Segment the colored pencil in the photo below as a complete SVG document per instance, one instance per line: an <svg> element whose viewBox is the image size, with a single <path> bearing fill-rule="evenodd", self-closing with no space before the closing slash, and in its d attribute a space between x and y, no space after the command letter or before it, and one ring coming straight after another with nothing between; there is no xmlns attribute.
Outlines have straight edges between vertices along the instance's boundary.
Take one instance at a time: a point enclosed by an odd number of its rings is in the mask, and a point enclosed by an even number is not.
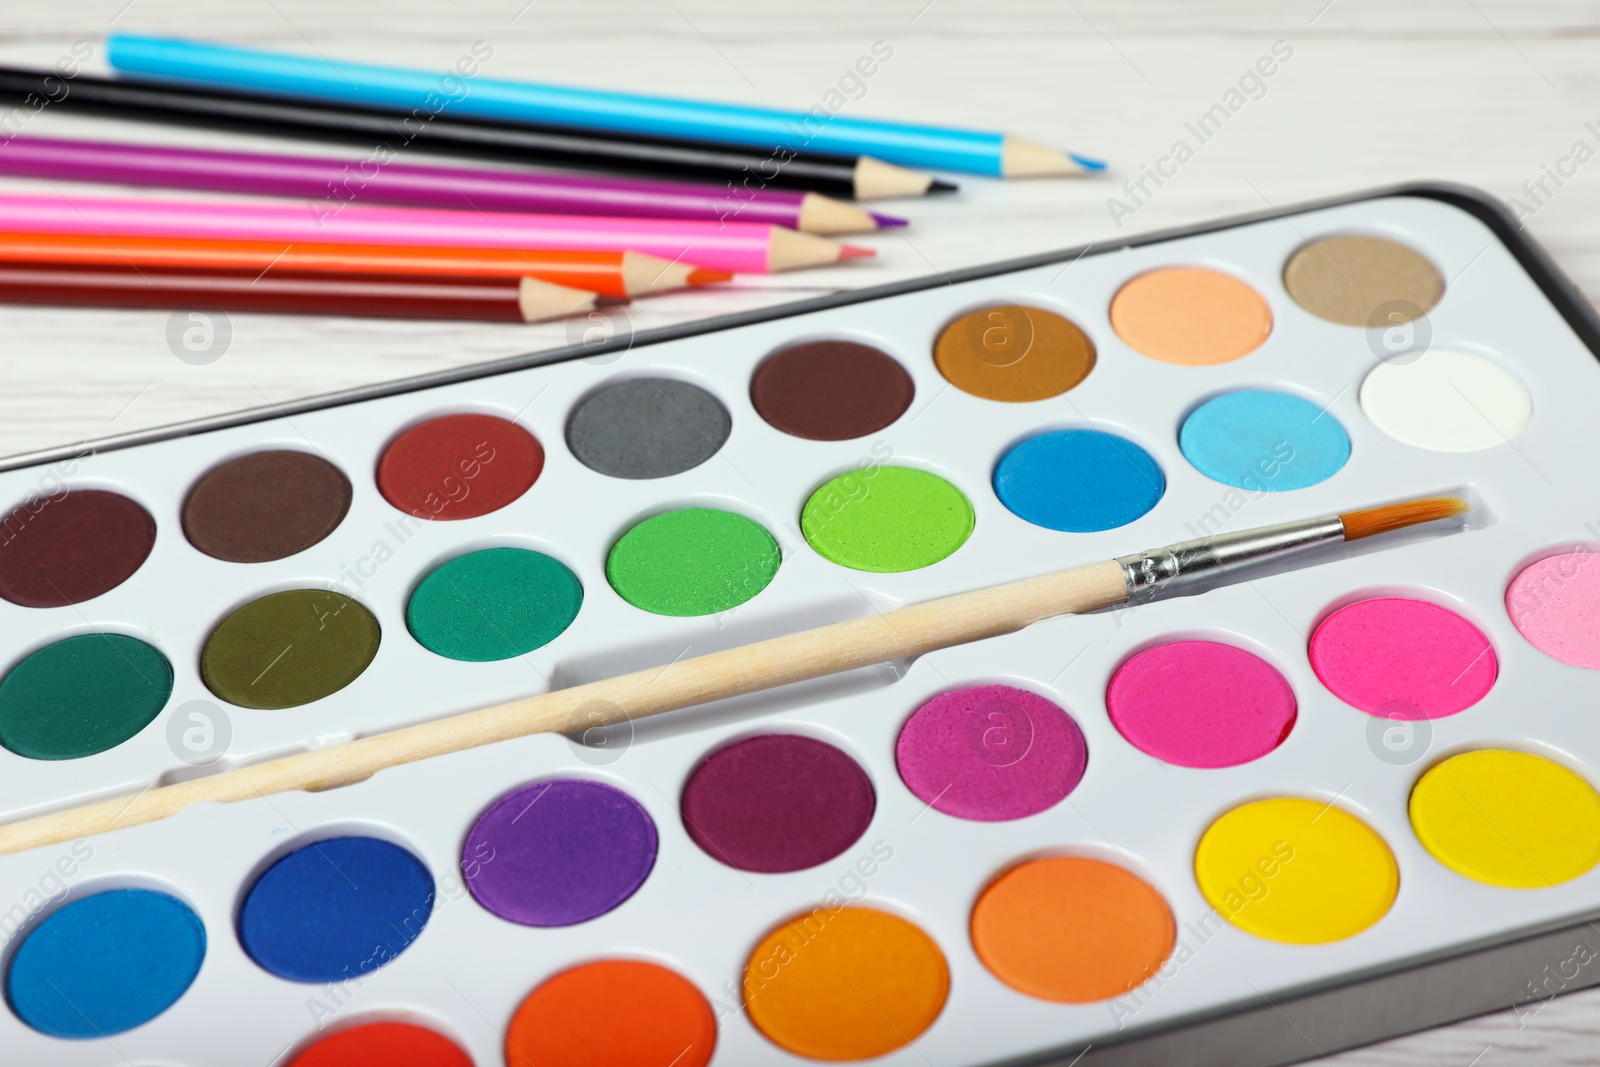
<svg viewBox="0 0 1600 1067"><path fill-rule="evenodd" d="M383 161L411 149L504 162L710 182L732 189L739 198L763 189L801 189L837 197L873 200L954 191L957 186L871 158L804 152L780 155L742 146L591 132L467 119L445 111L414 112L356 107L191 86L165 85L79 74L69 80L52 73L0 67L0 98L31 110L43 106L109 117L353 145L369 149L372 161Z"/></svg>
<svg viewBox="0 0 1600 1067"><path fill-rule="evenodd" d="M85 267L126 266L184 269L194 271L235 270L256 272L324 272L362 274L519 278L524 277L620 299L728 280L732 274L692 267L636 252L622 252L271 242L92 234L0 233L0 263L13 265L44 264Z"/></svg>
<svg viewBox="0 0 1600 1067"><path fill-rule="evenodd" d="M741 201L727 187L566 176L474 168L420 166L400 163L369 164L329 158L215 151L123 143L14 136L0 143L0 174L24 177L197 189L220 192L322 200L337 204L358 202L441 208L622 217L693 219L766 223L821 234L859 233L906 224L904 219L877 215L814 193L763 190Z"/></svg>
<svg viewBox="0 0 1600 1067"><path fill-rule="evenodd" d="M73 197L0 193L0 229L14 232L201 237L291 242L320 241L358 244L475 246L508 249L567 248L597 251L636 251L713 270L765 272L828 264L874 253L814 235L759 224L504 213L304 203Z"/></svg>
<svg viewBox="0 0 1600 1067"><path fill-rule="evenodd" d="M0 265L0 302L84 306L219 309L223 311L528 322L561 317L593 308L596 294L528 278L474 278L320 273L277 273L172 271L147 267L82 267L32 264L20 266Z"/></svg>
<svg viewBox="0 0 1600 1067"><path fill-rule="evenodd" d="M1328 553L1335 545L1424 523L1444 521L1469 510L1465 501L1449 497L1417 500L1188 541L913 604L601 680L558 689L192 779L0 824L0 856L163 819L201 802L234 802L292 790L322 790L362 781L385 769L538 733L572 734L901 659L1021 630L1045 619L1156 599L1168 591L1200 592L1206 585L1249 580L1275 564L1305 562L1310 551Z"/></svg>
<svg viewBox="0 0 1600 1067"><path fill-rule="evenodd" d="M402 69L226 46L184 39L113 33L107 41L107 61L118 71L164 80L257 90L289 96L409 110L443 106L457 113L499 120L734 143L755 147L870 155L902 166L968 172L996 177L1065 176L1104 169L1101 163L1003 133L857 118L814 107L809 113L490 78L482 75L478 55L464 57L457 69L446 73Z"/></svg>

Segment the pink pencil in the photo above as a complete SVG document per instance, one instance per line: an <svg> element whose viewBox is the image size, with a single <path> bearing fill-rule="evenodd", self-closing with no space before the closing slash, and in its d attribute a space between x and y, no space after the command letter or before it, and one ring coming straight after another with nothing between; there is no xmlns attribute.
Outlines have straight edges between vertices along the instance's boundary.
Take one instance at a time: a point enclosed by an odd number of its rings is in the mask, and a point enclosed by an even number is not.
<svg viewBox="0 0 1600 1067"><path fill-rule="evenodd" d="M99 234L109 236L173 236L228 239L615 251L634 251L704 268L743 272L781 271L873 255L873 251L766 224L527 214L304 203L262 203L0 194L0 230L34 233Z"/></svg>

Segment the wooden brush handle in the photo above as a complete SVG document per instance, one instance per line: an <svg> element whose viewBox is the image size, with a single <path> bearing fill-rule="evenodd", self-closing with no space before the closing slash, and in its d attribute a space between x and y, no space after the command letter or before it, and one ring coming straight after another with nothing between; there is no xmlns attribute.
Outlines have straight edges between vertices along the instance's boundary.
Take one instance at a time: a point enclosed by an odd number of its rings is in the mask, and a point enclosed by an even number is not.
<svg viewBox="0 0 1600 1067"><path fill-rule="evenodd" d="M1123 569L1112 560L930 601L611 678L497 705L175 784L145 790L133 797L105 800L0 826L0 856L165 818L199 802L230 802L290 790L321 790L359 782L386 768L539 732L570 733L825 676L1014 631L1053 616L1091 611L1127 600Z"/></svg>

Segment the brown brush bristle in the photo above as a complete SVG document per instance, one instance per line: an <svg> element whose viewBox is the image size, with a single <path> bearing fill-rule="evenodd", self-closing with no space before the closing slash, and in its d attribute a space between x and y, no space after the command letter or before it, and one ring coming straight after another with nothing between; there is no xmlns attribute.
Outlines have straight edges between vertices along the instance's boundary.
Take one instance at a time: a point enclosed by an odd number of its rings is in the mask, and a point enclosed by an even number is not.
<svg viewBox="0 0 1600 1067"><path fill-rule="evenodd" d="M1408 501L1380 507L1340 514L1347 542L1465 513L1471 506L1465 501L1455 497L1433 497Z"/></svg>

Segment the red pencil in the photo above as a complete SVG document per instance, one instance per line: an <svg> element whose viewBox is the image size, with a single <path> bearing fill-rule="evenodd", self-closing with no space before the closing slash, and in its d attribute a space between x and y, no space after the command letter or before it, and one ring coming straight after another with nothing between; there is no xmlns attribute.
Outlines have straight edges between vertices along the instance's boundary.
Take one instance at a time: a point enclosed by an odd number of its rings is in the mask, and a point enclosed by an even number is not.
<svg viewBox="0 0 1600 1067"><path fill-rule="evenodd" d="M79 268L70 266L0 264L0 302L56 305L212 309L223 311L528 322L565 316L594 307L595 294L526 277L409 276L319 272L188 271L135 266Z"/></svg>

